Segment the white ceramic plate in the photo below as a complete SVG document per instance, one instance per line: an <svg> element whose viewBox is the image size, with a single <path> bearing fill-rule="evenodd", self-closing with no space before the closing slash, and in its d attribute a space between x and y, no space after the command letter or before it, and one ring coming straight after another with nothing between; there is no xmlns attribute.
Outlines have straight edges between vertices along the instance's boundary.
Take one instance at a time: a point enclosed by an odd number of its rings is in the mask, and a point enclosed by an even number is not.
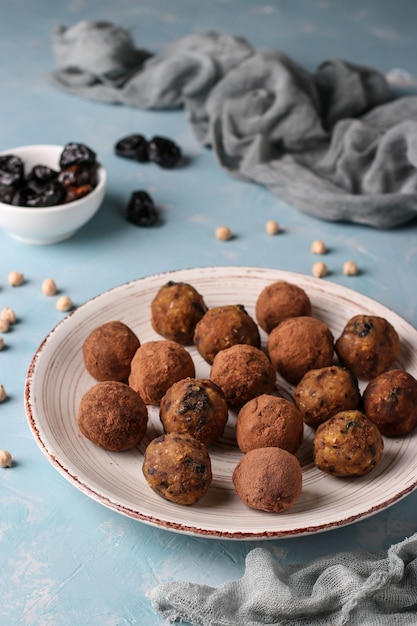
<svg viewBox="0 0 417 626"><path fill-rule="evenodd" d="M303 493L292 510L279 514L259 512L245 507L234 491L230 475L241 455L234 443L234 415L230 414L224 437L210 448L213 470L213 483L207 494L194 506L176 505L161 498L149 488L142 474L142 459L147 442L162 432L157 408L151 408L147 436L138 448L122 453L111 453L95 446L79 433L76 421L77 407L84 392L95 383L83 367L82 344L89 332L106 321L120 319L136 332L142 343L161 338L152 329L150 323L150 304L158 289L169 280L189 282L201 293L209 307L225 304L243 304L253 317L256 298L265 285L280 279L296 283L308 293L313 305L313 315L325 321L337 337L350 317L359 313L377 314L389 320L401 337L401 353L398 365L417 377L417 331L389 309L358 293L327 281L285 271L239 267L209 267L160 274L125 284L104 293L75 310L53 329L34 355L27 377L25 392L26 412L34 437L45 455L58 471L81 491L109 508L152 525L187 534L229 539L264 539L308 534L348 524L371 515L391 505L414 490L417 485L417 433L398 439L386 439L383 459L369 475L354 479L338 479L320 472L312 463L312 430L306 426L304 443L297 454L303 468ZM209 377L209 367L191 346L190 351L195 361L197 377ZM278 386L290 395L291 388L278 378Z"/></svg>

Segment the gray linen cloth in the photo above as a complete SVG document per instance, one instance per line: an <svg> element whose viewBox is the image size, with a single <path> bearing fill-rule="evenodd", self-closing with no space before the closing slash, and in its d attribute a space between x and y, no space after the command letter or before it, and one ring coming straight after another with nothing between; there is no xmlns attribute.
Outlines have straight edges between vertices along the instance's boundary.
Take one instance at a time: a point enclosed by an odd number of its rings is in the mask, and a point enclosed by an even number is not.
<svg viewBox="0 0 417 626"><path fill-rule="evenodd" d="M234 177L264 186L290 205L313 216L328 220L353 222L383 228L400 225L417 217L417 96L410 95L394 98L383 74L372 68L337 59L325 61L311 74L282 52L256 50L243 38L215 32L185 36L156 54L136 48L129 31L110 23L99 21L82 21L71 27L57 26L53 33L53 47L58 68L48 76L53 85L73 94L98 101L148 109L164 109L184 107L195 136L202 145L211 147L220 165Z"/></svg>
<svg viewBox="0 0 417 626"><path fill-rule="evenodd" d="M198 626L259 626L263 625L302 626L417 626L417 533L402 542L392 546L387 553L367 553L345 552L317 559L301 565L287 565L278 563L265 548L257 548L249 552L246 559L246 570L242 579L224 584L217 588L185 582L171 582L160 584L148 594L155 609L170 622L185 621Z"/></svg>

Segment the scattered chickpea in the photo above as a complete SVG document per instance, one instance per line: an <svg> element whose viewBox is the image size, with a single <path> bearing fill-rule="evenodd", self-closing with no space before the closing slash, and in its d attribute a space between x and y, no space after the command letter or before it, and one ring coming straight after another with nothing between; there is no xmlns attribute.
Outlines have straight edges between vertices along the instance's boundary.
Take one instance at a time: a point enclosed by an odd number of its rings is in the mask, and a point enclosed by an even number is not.
<svg viewBox="0 0 417 626"><path fill-rule="evenodd" d="M4 340L2 336L0 334L0 349L1 351L4 347Z"/></svg>
<svg viewBox="0 0 417 626"><path fill-rule="evenodd" d="M4 468L8 467L12 467L12 458L11 454L7 451L5 450L0 450L0 467Z"/></svg>
<svg viewBox="0 0 417 626"><path fill-rule="evenodd" d="M229 227L225 226L219 226L221 227L217 227L215 232L216 238L222 241L226 241L229 240L233 237L232 232Z"/></svg>
<svg viewBox="0 0 417 626"><path fill-rule="evenodd" d="M43 281L42 286L42 291L44 295L51 296L56 295L57 291L57 287L55 282L52 278L47 278Z"/></svg>
<svg viewBox="0 0 417 626"><path fill-rule="evenodd" d="M351 260L347 261L343 264L343 273L346 275L350 276L357 275L358 273L358 268L355 262Z"/></svg>
<svg viewBox="0 0 417 626"><path fill-rule="evenodd" d="M3 321L7 321L10 325L16 323L16 317L15 313L10 307L6 306L7 307L4 307L1 313L0 317Z"/></svg>
<svg viewBox="0 0 417 626"><path fill-rule="evenodd" d="M328 269L325 263L321 262L316 262L312 267L312 273L315 277L320 278L325 277L328 273Z"/></svg>
<svg viewBox="0 0 417 626"><path fill-rule="evenodd" d="M14 287L15 286L19 286L23 284L24 280L24 276L21 272L15 271L13 271L9 273L8 278L9 284Z"/></svg>
<svg viewBox="0 0 417 626"><path fill-rule="evenodd" d="M270 235L275 235L279 232L280 228L279 224L275 221L274 220L270 220L266 222L265 230L266 228L266 233Z"/></svg>
<svg viewBox="0 0 417 626"><path fill-rule="evenodd" d="M56 304L56 309L62 312L64 312L68 311L73 308L74 304L70 297L66 295L62 295L58 300Z"/></svg>
<svg viewBox="0 0 417 626"><path fill-rule="evenodd" d="M327 249L325 243L320 240L316 240L312 242L311 247L311 251L312 253L322 255L320 254L325 254Z"/></svg>
<svg viewBox="0 0 417 626"><path fill-rule="evenodd" d="M8 332L10 325L10 324L8 320L2 319L0 317L0 332L3 333Z"/></svg>
<svg viewBox="0 0 417 626"><path fill-rule="evenodd" d="M0 386L0 402L2 402L6 399L7 395L4 387L1 383Z"/></svg>

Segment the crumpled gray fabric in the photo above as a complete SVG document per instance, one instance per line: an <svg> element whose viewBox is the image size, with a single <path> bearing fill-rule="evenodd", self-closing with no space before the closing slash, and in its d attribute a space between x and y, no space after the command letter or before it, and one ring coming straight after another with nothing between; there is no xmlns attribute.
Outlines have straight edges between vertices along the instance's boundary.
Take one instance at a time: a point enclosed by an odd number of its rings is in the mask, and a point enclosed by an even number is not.
<svg viewBox="0 0 417 626"><path fill-rule="evenodd" d="M417 622L417 533L402 542L392 546L387 553L367 553L345 552L317 559L302 565L285 565L274 559L265 548L257 548L249 552L246 559L246 570L242 579L224 584L217 588L185 582L171 582L160 584L148 594L155 609L170 622L186 621L196 626L258 626L265 625L300 626L415 626Z"/></svg>
<svg viewBox="0 0 417 626"><path fill-rule="evenodd" d="M353 222L381 228L389 228L408 222L417 216L417 96L393 97L383 74L372 68L337 59L325 61L312 74L282 52L256 50L244 38L213 32L184 36L157 54L138 49L128 31L110 23L82 21L71 27L57 26L53 34L53 46L58 68L48 76L54 86L76 95L104 102L148 109L184 108L195 136L202 145L211 147L220 165L237 178L265 186L283 200L298 209L316 217L328 220Z"/></svg>

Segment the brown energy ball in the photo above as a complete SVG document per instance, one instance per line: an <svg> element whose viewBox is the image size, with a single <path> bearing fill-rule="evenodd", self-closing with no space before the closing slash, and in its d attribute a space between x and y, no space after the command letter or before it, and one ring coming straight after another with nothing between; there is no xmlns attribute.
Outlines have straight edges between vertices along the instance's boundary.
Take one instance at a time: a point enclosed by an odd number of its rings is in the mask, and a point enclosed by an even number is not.
<svg viewBox="0 0 417 626"><path fill-rule="evenodd" d="M175 432L189 434L208 446L222 435L228 418L228 406L222 390L210 380L206 379L186 378L171 386L161 400L160 407L160 419L166 433Z"/></svg>
<svg viewBox="0 0 417 626"><path fill-rule="evenodd" d="M202 296L198 292L192 285L182 282L170 281L160 288L151 304L151 323L154 330L159 334L167 339L177 342L183 345L189 345L193 343L193 338L195 326L207 311L207 307Z"/></svg>
<svg viewBox="0 0 417 626"><path fill-rule="evenodd" d="M270 358L275 368L288 383L298 384L307 371L331 365L334 349L334 338L328 326L321 320L308 316L297 316L282 321L271 333L268 338L267 350Z"/></svg>
<svg viewBox="0 0 417 626"><path fill-rule="evenodd" d="M357 378L347 369L338 365L331 365L323 368L309 370L303 377L296 387L294 393L294 401L303 416L304 422L311 427L315 428L337 413L343 410L360 408L361 398Z"/></svg>
<svg viewBox="0 0 417 626"><path fill-rule="evenodd" d="M84 363L87 370L96 380L100 381L109 380L124 381L128 378L130 371L130 363L133 356L140 345L140 341L135 334L127 325L120 321L110 321L92 330L85 340L82 348Z"/></svg>
<svg viewBox="0 0 417 626"><path fill-rule="evenodd" d="M400 342L398 334L391 324L384 318L378 316L359 314L349 320L335 344L335 349L341 363L353 372L358 378L368 380L377 376L389 368L398 358L400 350Z"/></svg>
<svg viewBox="0 0 417 626"><path fill-rule="evenodd" d="M274 390L276 378L274 369L266 354L256 347L245 344L238 344L227 349L221 351L215 356L210 373L210 379L222 389L230 409L238 410L251 399L264 393L270 393Z"/></svg>
<svg viewBox="0 0 417 626"><path fill-rule="evenodd" d="M169 501L185 505L192 505L204 496L210 486L212 480L211 461L205 445L190 435L179 433L170 433L158 437L150 442L146 449L142 469L144 477L151 488L159 495Z"/></svg>
<svg viewBox="0 0 417 626"><path fill-rule="evenodd" d="M242 452L246 453L254 448L278 447L293 453L297 451L303 441L303 419L301 413L293 403L286 399L268 394L263 394L246 403L239 411L236 424L236 437L238 446Z"/></svg>
<svg viewBox="0 0 417 626"><path fill-rule="evenodd" d="M251 508L268 512L283 512L291 508L300 497L302 489L302 473L299 461L294 455L287 451L277 447L255 448L242 457L235 468L232 476L233 484L238 495L244 504Z"/></svg>
<svg viewBox="0 0 417 626"><path fill-rule="evenodd" d="M214 358L218 352L237 344L247 344L259 348L260 346L260 337L259 330L255 322L249 315L242 305L226 305L212 308L208 310L200 321L196 325L194 336L194 343L199 353L209 364L213 363Z"/></svg>
<svg viewBox="0 0 417 626"><path fill-rule="evenodd" d="M312 313L312 307L310 299L304 290L297 285L286 281L280 280L266 286L260 293L256 302L255 315L259 326L268 334L282 321L290 317L303 316L310 316Z"/></svg>
<svg viewBox="0 0 417 626"><path fill-rule="evenodd" d="M314 440L314 463L320 470L338 477L346 477L361 476L370 472L380 460L383 452L383 440L379 429L371 420L358 410L347 410L337 414L319 426L316 432Z"/></svg>
<svg viewBox="0 0 417 626"><path fill-rule="evenodd" d="M143 343L136 352L131 362L131 370L128 381L130 386L139 393L146 404L159 405L161 399L168 389L176 382L184 378L195 376L195 367L190 354L184 347L175 342L167 340L161 340Z"/></svg>
<svg viewBox="0 0 417 626"><path fill-rule="evenodd" d="M412 432L417 425L417 380L410 374L404 370L396 369L383 373L368 383L363 394L363 411L378 427L382 434L391 437L401 436Z"/></svg>
<svg viewBox="0 0 417 626"><path fill-rule="evenodd" d="M126 384L118 381L102 381L90 388L83 396L80 402L77 415L77 423L82 434L96 445L111 451L123 451L134 447L142 440L145 434L148 420L147 407L139 395Z"/></svg>

